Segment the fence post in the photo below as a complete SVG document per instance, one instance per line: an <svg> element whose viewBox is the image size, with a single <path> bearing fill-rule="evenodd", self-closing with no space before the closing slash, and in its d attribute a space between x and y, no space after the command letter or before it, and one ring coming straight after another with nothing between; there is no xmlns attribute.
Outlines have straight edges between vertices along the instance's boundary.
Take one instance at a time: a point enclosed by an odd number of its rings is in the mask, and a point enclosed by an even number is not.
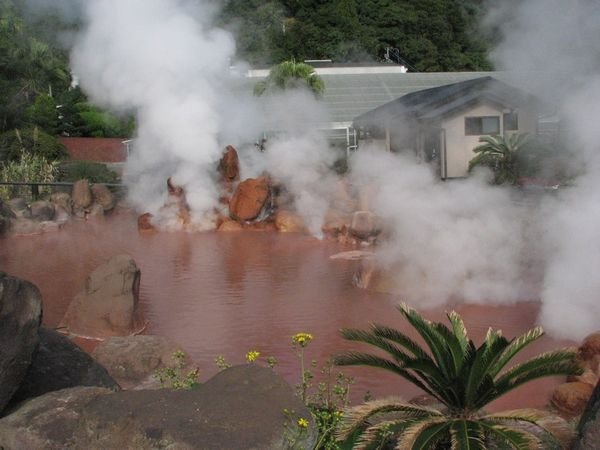
<svg viewBox="0 0 600 450"><path fill-rule="evenodd" d="M39 197L39 186L36 184L31 184L31 188L32 200L37 200Z"/></svg>

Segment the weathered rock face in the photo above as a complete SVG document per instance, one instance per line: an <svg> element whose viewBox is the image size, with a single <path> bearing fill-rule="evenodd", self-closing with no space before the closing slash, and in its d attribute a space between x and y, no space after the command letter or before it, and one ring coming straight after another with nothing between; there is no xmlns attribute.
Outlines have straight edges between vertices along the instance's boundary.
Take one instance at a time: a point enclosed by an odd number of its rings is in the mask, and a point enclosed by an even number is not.
<svg viewBox="0 0 600 450"><path fill-rule="evenodd" d="M16 215L8 205L4 203L2 199L0 199L0 236L8 232L11 227L11 223L13 219L15 219Z"/></svg>
<svg viewBox="0 0 600 450"><path fill-rule="evenodd" d="M94 203L101 205L102 209L106 212L111 211L115 206L115 199L112 193L105 184L95 184L91 186L91 190L93 198Z"/></svg>
<svg viewBox="0 0 600 450"><path fill-rule="evenodd" d="M376 216L372 213L368 211L355 211L352 217L352 221L350 229L351 234L361 239L368 239L369 237L377 235L379 231L378 222Z"/></svg>
<svg viewBox="0 0 600 450"><path fill-rule="evenodd" d="M190 212L190 208L187 202L185 192L183 187L174 184L170 178L167 179L168 197L167 202L163 208L166 209L175 209L178 218L182 225L188 225L191 221Z"/></svg>
<svg viewBox="0 0 600 450"><path fill-rule="evenodd" d="M230 214L233 219L244 221L250 221L256 219L261 212L270 196L270 184L267 177L262 177L246 179L238 185L229 203Z"/></svg>
<svg viewBox="0 0 600 450"><path fill-rule="evenodd" d="M122 388L127 389L135 388L150 389L161 388L160 384L154 376L157 369L165 367L173 367L176 362L173 357L173 353L182 347L163 337L146 335L123 337L110 337L97 346L92 355L95 360L106 369ZM188 369L182 369L187 373Z"/></svg>
<svg viewBox="0 0 600 450"><path fill-rule="evenodd" d="M595 388L593 393L580 420L578 430L579 435L573 448L575 450L596 450L600 448L600 383L598 383Z"/></svg>
<svg viewBox="0 0 600 450"><path fill-rule="evenodd" d="M76 386L91 386L104 387L114 390L118 390L119 386L111 377L105 368L94 361L94 359L63 335L51 329L40 327L39 332L39 344L33 355L31 365L18 389L11 399L12 406L29 398L37 397L46 393Z"/></svg>
<svg viewBox="0 0 600 450"><path fill-rule="evenodd" d="M73 205L75 209L85 209L92 205L93 199L92 193L90 187L88 180L83 179L75 182L72 188L72 192L71 197L72 197Z"/></svg>
<svg viewBox="0 0 600 450"><path fill-rule="evenodd" d="M149 213L145 213L141 215L140 215L137 220L138 230L141 231L155 231L156 229L152 223L153 215Z"/></svg>
<svg viewBox="0 0 600 450"><path fill-rule="evenodd" d="M31 219L38 221L50 221L54 219L55 215L55 207L53 203L46 201L40 200L32 203L30 207L31 211Z"/></svg>
<svg viewBox="0 0 600 450"><path fill-rule="evenodd" d="M70 194L63 192L55 192L50 197L50 201L64 210L67 214L71 215L73 212L73 202Z"/></svg>
<svg viewBox="0 0 600 450"><path fill-rule="evenodd" d="M301 217L294 213L287 211L278 211L275 215L275 226L279 232L292 232L301 233L306 232L306 228L303 221Z"/></svg>
<svg viewBox="0 0 600 450"><path fill-rule="evenodd" d="M95 270L87 277L85 290L77 295L72 301L61 323L70 333L90 337L124 336L132 334L140 329L144 325L138 306L140 272L134 260L128 255L118 255Z"/></svg>
<svg viewBox="0 0 600 450"><path fill-rule="evenodd" d="M217 231L222 232L230 232L241 231L243 230L243 226L238 222L233 220L224 220L219 226L217 230Z"/></svg>
<svg viewBox="0 0 600 450"><path fill-rule="evenodd" d="M38 288L30 283L0 272L0 412L4 409L18 388L26 374L31 363L33 353L39 342L38 331L42 315L42 299Z"/></svg>
<svg viewBox="0 0 600 450"><path fill-rule="evenodd" d="M0 419L0 436L2 436L2 447L6 450L41 449L49 449L53 450L66 449L73 450L83 448L100 450L100 445L96 442L94 447L78 442L75 432L81 425L83 407L96 397L109 394L111 390L105 388L91 387L77 387L49 393L26 402L10 415Z"/></svg>
<svg viewBox="0 0 600 450"><path fill-rule="evenodd" d="M313 448L316 442L317 434L311 414L293 392L290 386L270 369L253 365L245 365L227 369L196 389L183 391L161 389L152 391L124 391L115 393L99 388L75 388L50 393L27 402L23 407L0 421L0 432L5 450L28 448L81 448L90 449L123 448L148 449L155 448L200 449L280 449L292 447L288 439L295 439L293 448ZM300 434L296 423L299 417L307 419L311 425ZM294 411L288 417L283 410Z"/></svg>
<svg viewBox="0 0 600 450"><path fill-rule="evenodd" d="M594 387L586 383L577 381L578 382L569 382L561 384L554 392L551 402L559 411L568 416L575 416L582 413L594 389Z"/></svg>
<svg viewBox="0 0 600 450"><path fill-rule="evenodd" d="M222 180L227 182L231 182L239 180L240 174L239 160L237 152L233 146L228 145L225 150L224 154L219 163L218 170L221 176Z"/></svg>
<svg viewBox="0 0 600 450"><path fill-rule="evenodd" d="M589 335L586 337L579 348L578 353L581 360L587 361L592 360L596 355L600 355L600 332Z"/></svg>

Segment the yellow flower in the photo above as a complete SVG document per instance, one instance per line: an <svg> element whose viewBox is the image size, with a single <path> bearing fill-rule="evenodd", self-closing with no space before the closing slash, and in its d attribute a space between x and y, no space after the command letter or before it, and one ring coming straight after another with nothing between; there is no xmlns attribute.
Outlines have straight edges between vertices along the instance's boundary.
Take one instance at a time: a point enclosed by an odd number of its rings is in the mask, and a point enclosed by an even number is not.
<svg viewBox="0 0 600 450"><path fill-rule="evenodd" d="M256 351L249 351L246 355L246 359L248 363L252 363L257 360L260 355L260 352Z"/></svg>
<svg viewBox="0 0 600 450"><path fill-rule="evenodd" d="M309 423L307 419L303 418L299 418L297 422L298 426L305 429L308 427Z"/></svg>
<svg viewBox="0 0 600 450"><path fill-rule="evenodd" d="M302 348L305 348L308 344L313 338L312 334L306 333L298 333L294 335L293 334L292 339L293 345L298 345Z"/></svg>

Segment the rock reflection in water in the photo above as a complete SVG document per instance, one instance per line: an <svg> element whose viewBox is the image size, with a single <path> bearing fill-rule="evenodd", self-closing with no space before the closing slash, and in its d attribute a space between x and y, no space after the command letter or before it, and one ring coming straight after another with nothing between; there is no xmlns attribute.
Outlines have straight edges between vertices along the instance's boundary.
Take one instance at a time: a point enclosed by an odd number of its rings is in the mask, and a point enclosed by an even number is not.
<svg viewBox="0 0 600 450"><path fill-rule="evenodd" d="M393 306L400 298L367 292L352 286L355 261L331 260L330 256L344 250L339 244L296 234L282 234L253 231L234 233L188 233L182 232L138 233L135 219L127 214L103 220L74 223L60 232L36 236L0 239L0 270L33 281L40 289L44 299L44 323L56 327L64 315L71 298L80 291L87 274L115 254L130 253L141 269L141 303L145 317L151 322L146 333L162 335L182 344L201 368L201 378L205 379L218 371L213 359L222 354L230 363L243 363L246 351L259 350L263 356L275 356L279 362L276 369L293 385L299 378L298 364L291 348L291 335L304 330L316 336L306 351L307 358L324 362L333 353L355 347L339 338L338 330L343 327L367 327L372 321L400 328L414 336ZM457 306L473 338L479 343L489 326L502 329L507 338L534 326L538 308L536 303L522 303L514 306ZM376 396L401 392L407 399L419 393L417 389L389 374L372 369L345 368L345 372L355 376L353 402L359 402L367 390ZM535 382L510 394L494 407L543 406L559 380L551 379ZM523 357L562 344L544 337L524 353ZM422 311L430 320L444 320L444 309Z"/></svg>

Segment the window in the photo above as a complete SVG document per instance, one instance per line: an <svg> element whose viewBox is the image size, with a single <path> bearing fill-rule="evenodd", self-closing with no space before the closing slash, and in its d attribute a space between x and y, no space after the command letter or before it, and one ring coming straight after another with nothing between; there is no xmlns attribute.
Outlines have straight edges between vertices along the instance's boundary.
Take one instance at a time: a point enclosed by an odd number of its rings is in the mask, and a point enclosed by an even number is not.
<svg viewBox="0 0 600 450"><path fill-rule="evenodd" d="M514 131L518 130L518 113L514 111L509 112L511 113L507 113L503 114L503 125L504 131Z"/></svg>
<svg viewBox="0 0 600 450"><path fill-rule="evenodd" d="M486 116L482 117L465 117L465 135L494 135L500 133L500 125L498 116Z"/></svg>

